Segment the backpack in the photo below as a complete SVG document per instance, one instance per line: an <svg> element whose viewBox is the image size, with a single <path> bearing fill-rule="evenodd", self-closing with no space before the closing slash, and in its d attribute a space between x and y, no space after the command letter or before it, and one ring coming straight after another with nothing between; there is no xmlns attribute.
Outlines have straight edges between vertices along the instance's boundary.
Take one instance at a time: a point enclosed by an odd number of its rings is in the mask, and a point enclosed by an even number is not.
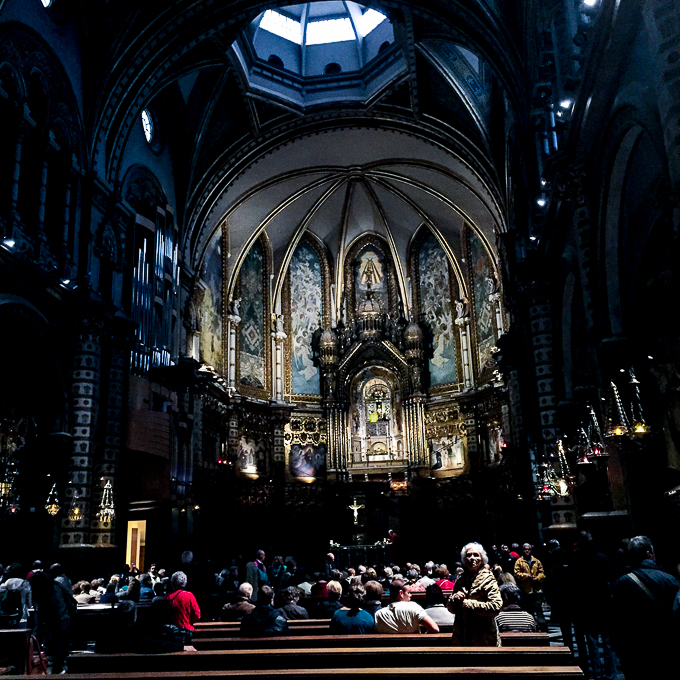
<svg viewBox="0 0 680 680"><path fill-rule="evenodd" d="M0 594L0 628L15 628L19 626L22 617L23 611L22 594L17 590L4 589Z"/></svg>

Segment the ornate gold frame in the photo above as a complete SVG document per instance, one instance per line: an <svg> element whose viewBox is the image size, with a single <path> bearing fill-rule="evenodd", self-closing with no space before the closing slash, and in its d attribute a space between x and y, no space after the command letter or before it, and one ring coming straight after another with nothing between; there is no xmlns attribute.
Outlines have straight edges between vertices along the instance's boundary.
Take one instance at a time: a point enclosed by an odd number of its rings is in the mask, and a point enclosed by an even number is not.
<svg viewBox="0 0 680 680"><path fill-rule="evenodd" d="M458 435L464 440L464 463L463 467L455 470L435 471L431 473L435 478L449 478L468 473L470 469L470 462L468 449L467 430L465 423L465 417L460 411L459 406L454 404L425 411L425 438L429 453L429 442L433 439L444 436Z"/></svg>
<svg viewBox="0 0 680 680"><path fill-rule="evenodd" d="M265 232L259 236L263 250L263 308L264 360L265 364L264 369L265 385L263 389L241 384L240 355L240 328L237 328L236 357L236 389L241 395L258 399L270 400L271 396L271 312L270 289L271 259L271 248ZM240 266L237 280L235 298L240 297L241 289Z"/></svg>
<svg viewBox="0 0 680 680"><path fill-rule="evenodd" d="M417 259L419 255L421 245L427 234L432 234L441 245L441 236L434 232L429 225L423 224L416 232L409 246L408 263L412 289L412 298L411 302L414 317L420 321L421 316L420 285L420 279L417 275L418 269ZM449 255L445 250L449 264L449 290L452 302L461 297L462 289L458 274L451 262ZM456 382L446 383L429 388L428 392L432 396L453 393L460 393L464 388L464 381L460 379ZM459 333L455 332L454 336L456 359L456 371L459 378L463 375L462 351ZM458 293L454 288L454 284L458 289Z"/></svg>
<svg viewBox="0 0 680 680"><path fill-rule="evenodd" d="M285 322L285 330L287 337L284 343L284 399L292 403L321 405L323 395L312 395L292 392L292 361L293 345L291 315L290 286L290 264L284 280L282 304ZM332 320L330 286L332 279L330 260L325 244L310 232L305 231L297 244L304 243L313 249L319 258L321 269L322 284L323 322L324 328L330 328Z"/></svg>
<svg viewBox="0 0 680 680"><path fill-rule="evenodd" d="M470 331L472 363L475 384L479 385L489 382L492 373L483 370L479 360L477 325L478 311L476 307L474 296L474 280L472 269L470 241L473 232L479 239L489 259L499 287L502 286L497 265L493 256L492 251L482 233L475 229L467 222L463 226L462 239L462 249L465 257L467 286L470 292L469 298L470 312ZM494 325L497 338L501 331L498 327L494 317Z"/></svg>
<svg viewBox="0 0 680 680"><path fill-rule="evenodd" d="M326 444L327 470L329 453L328 444L328 426L326 418L319 416L301 414L291 418L284 428L285 473L287 481L306 483L316 482L318 478L303 478L293 476L290 472L290 453L292 445L297 444L303 445L310 444L316 445L321 444Z"/></svg>

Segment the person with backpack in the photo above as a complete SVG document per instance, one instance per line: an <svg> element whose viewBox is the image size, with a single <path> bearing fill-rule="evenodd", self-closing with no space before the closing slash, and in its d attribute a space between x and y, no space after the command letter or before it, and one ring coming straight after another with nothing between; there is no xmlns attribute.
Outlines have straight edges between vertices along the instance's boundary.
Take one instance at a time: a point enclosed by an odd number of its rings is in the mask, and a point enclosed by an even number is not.
<svg viewBox="0 0 680 680"><path fill-rule="evenodd" d="M676 666L679 629L678 618L673 613L674 603L680 589L680 581L657 567L653 545L647 536L638 536L630 540L626 551L629 569L614 585L612 593L612 612L611 623L615 650L620 659L626 680L640 680L650 677L650 664L659 669L670 669Z"/></svg>

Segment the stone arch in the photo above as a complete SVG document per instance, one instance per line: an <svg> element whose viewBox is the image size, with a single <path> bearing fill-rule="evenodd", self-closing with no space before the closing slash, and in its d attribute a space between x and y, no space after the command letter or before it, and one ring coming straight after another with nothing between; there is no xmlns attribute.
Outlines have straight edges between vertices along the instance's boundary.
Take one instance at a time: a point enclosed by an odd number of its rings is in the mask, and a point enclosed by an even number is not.
<svg viewBox="0 0 680 680"><path fill-rule="evenodd" d="M649 196L645 197L646 205L643 220L647 225L643 239L648 238L652 223L663 211L664 198L658 189L669 186L663 150L656 145L654 135L648 130L643 113L631 106L625 106L619 110L613 118L606 138L610 142L602 151L603 161L599 169L602 179L601 184L598 247L601 276L599 283L599 295L601 303L604 336L618 337L625 335L621 281L625 268L621 269L621 259L628 247L626 235L633 227L628 224L631 205L635 200L628 195L631 179L635 185L651 178L655 188ZM648 151L642 174L646 177L632 178L631 173L635 172L635 164L643 147ZM635 247L639 254L645 245L638 242ZM634 226L640 239L640 224Z"/></svg>

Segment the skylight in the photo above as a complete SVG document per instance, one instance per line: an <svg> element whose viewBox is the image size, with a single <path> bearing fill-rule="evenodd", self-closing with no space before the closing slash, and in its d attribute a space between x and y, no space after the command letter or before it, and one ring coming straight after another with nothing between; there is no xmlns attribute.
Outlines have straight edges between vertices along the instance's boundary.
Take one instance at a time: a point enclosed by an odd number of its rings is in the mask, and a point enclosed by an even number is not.
<svg viewBox="0 0 680 680"><path fill-rule="evenodd" d="M356 38L352 24L349 18L342 18L310 22L307 24L306 39L306 45L325 44L355 40Z"/></svg>
<svg viewBox="0 0 680 680"><path fill-rule="evenodd" d="M259 25L260 28L297 44L302 44L302 30L300 22L298 22L272 10L266 10L262 19Z"/></svg>
<svg viewBox="0 0 680 680"><path fill-rule="evenodd" d="M357 23L357 27L362 36L366 36L371 32L387 18L384 15L372 9L369 9L363 13Z"/></svg>
<svg viewBox="0 0 680 680"><path fill-rule="evenodd" d="M314 45L335 43L356 40L355 30L350 17L308 21L306 25L305 45ZM301 23L274 10L266 10L259 24L260 28L301 46L303 39L303 29ZM372 9L368 9L360 15L356 21L356 29L360 37L364 37L369 34L386 19L384 15Z"/></svg>

